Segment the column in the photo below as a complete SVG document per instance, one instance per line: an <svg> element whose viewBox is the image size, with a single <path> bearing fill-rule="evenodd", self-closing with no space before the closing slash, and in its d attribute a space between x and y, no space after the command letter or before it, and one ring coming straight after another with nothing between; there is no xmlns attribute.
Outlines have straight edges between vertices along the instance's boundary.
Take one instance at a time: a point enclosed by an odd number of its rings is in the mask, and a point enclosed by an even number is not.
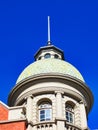
<svg viewBox="0 0 98 130"><path fill-rule="evenodd" d="M80 109L81 121L81 126L83 129L87 129L88 128L87 125L87 120L86 113L85 106L82 100L80 103Z"/></svg>
<svg viewBox="0 0 98 130"><path fill-rule="evenodd" d="M31 95L27 97L27 102L26 113L26 117L28 122L28 126L27 130L32 130L33 121L32 123L33 115L33 108L32 110L33 104L33 96Z"/></svg>
<svg viewBox="0 0 98 130"><path fill-rule="evenodd" d="M64 129L65 123L65 118L64 120L63 116L62 112L63 114L62 103L62 96L63 92L59 91L54 92L56 93L56 118L57 126L57 130L64 130L65 128Z"/></svg>
<svg viewBox="0 0 98 130"><path fill-rule="evenodd" d="M63 114L62 109L62 93L59 91L57 91L56 94L56 116L60 118L62 118L62 112Z"/></svg>

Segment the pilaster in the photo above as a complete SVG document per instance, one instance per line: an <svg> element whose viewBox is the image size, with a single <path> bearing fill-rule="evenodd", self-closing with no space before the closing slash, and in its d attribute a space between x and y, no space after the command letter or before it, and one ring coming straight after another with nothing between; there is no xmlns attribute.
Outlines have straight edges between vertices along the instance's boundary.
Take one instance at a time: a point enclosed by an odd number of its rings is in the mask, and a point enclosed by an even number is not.
<svg viewBox="0 0 98 130"><path fill-rule="evenodd" d="M33 116L33 108L32 110L33 102L33 95L31 95L27 97L26 96L27 100L26 112L26 116L28 123L28 125L27 130L32 130L32 125L30 125L34 123L32 122Z"/></svg>
<svg viewBox="0 0 98 130"><path fill-rule="evenodd" d="M84 130L88 128L87 125L87 119L86 114L85 105L82 100L80 103L80 110L81 122L81 128L85 129Z"/></svg>
<svg viewBox="0 0 98 130"><path fill-rule="evenodd" d="M57 126L57 130L65 130L64 125L65 127L65 119L63 117L63 111L62 107L63 109L62 102L62 96L63 92L59 91L55 91L56 95L56 120Z"/></svg>

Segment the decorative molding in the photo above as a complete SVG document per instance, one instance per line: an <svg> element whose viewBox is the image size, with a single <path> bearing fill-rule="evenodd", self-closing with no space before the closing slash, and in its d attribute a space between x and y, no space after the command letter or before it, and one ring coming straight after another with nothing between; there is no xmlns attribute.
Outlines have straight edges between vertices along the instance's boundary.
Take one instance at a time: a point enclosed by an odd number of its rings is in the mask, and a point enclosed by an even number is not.
<svg viewBox="0 0 98 130"><path fill-rule="evenodd" d="M59 121L62 121L66 123L66 119L65 118L61 118L57 117L55 119L56 124L58 120Z"/></svg>
<svg viewBox="0 0 98 130"><path fill-rule="evenodd" d="M45 93L50 94L50 93L54 94L55 92L59 92L66 96L68 95L68 96L73 98L77 100L78 101L82 100L83 99L82 95L81 95L76 92L69 89L58 87L52 86L54 87L48 87L44 88L46 87L40 88L38 88L34 90L26 92L26 93L21 96L18 97L15 102L15 105L18 105L24 98L25 97L29 97L27 96L31 95L31 93L35 96L42 94L47 94Z"/></svg>
<svg viewBox="0 0 98 130"><path fill-rule="evenodd" d="M20 102L17 102L21 100L17 98L22 98L19 95L25 90L31 87L36 84L46 82L57 82L69 85L70 86L79 91L84 96L78 100L84 99L86 101L87 105L87 112L89 112L93 104L93 97L92 93L85 83L78 79L68 75L59 74L55 73L48 73L50 74L45 74L37 75L30 77L22 81L17 84L16 85L12 90L9 96L8 101L9 106L12 106L19 103ZM35 94L33 95L40 93L38 94L47 93L47 90L42 90L47 88L45 88L41 89L42 93L41 92L37 92L39 93L36 92L40 90L33 90L33 89L32 87L32 92L30 92L26 93L28 94L24 96L26 96L29 94L27 93L31 94ZM52 93L54 91L58 91L58 89L54 90L53 89L53 88L50 89L48 93L50 92ZM66 92L64 93L69 95L70 94L65 91ZM74 97L78 96L76 95L78 94L74 95ZM59 91L62 91L62 89L60 90L59 88ZM80 95L79 97L81 97Z"/></svg>

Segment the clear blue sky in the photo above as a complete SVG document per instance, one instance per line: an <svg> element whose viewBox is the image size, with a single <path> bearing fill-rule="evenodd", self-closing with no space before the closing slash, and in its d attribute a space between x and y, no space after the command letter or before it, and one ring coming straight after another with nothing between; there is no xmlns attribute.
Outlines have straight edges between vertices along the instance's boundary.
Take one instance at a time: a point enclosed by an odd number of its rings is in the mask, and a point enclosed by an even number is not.
<svg viewBox="0 0 98 130"><path fill-rule="evenodd" d="M34 53L38 50L40 46L43 46L47 44L47 16L50 15L51 19L51 40L54 45L64 50L65 55L65 59L76 67L80 71L84 78L87 84L93 92L94 98L94 105L92 110L89 115L88 122L90 129L98 129L98 122L97 118L98 114L98 75L98 0L0 0L0 62L0 100L7 104L8 94L14 85L19 75L25 67L34 61Z"/></svg>

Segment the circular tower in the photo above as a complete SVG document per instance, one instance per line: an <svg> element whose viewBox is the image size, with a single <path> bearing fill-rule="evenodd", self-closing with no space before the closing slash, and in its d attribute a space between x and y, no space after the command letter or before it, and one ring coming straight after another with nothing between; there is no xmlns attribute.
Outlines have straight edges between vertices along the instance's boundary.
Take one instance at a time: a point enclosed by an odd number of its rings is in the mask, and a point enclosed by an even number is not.
<svg viewBox="0 0 98 130"><path fill-rule="evenodd" d="M41 47L38 51L35 56L35 62L26 67L21 74L20 74L15 86L9 94L8 103L9 106L24 106L25 108L25 113L24 113L27 120L27 130L86 130L88 129L87 120L88 114L92 107L93 101L93 96L89 88L86 84L82 76L78 70L72 65L64 60L64 55L63 51L56 47L50 44L46 45L48 46Z"/></svg>

